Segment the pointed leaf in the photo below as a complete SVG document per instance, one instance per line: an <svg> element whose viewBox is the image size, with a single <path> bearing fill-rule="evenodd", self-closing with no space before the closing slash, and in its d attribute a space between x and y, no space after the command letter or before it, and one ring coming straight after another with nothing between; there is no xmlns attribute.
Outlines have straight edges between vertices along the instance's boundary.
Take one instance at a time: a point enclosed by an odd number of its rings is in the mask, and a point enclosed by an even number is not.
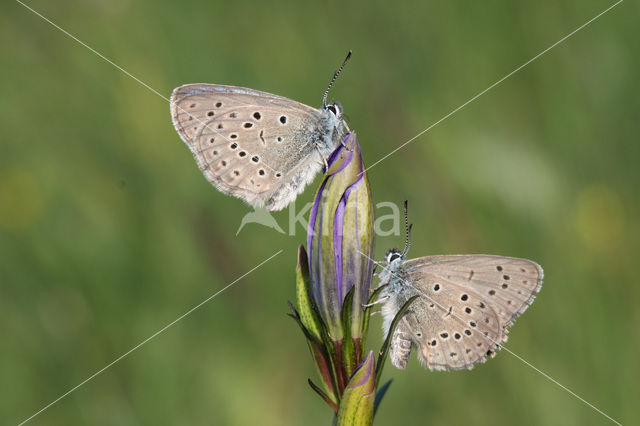
<svg viewBox="0 0 640 426"><path fill-rule="evenodd" d="M338 407L335 401L330 396L325 393L316 385L315 385L311 379L308 379L308 383L313 390L330 406L335 413L339 412L338 411Z"/></svg>
<svg viewBox="0 0 640 426"><path fill-rule="evenodd" d="M371 311L375 304L378 298L381 293L388 285L387 283L376 288L369 298L368 302L363 314L362 321L362 338L361 347L364 348L368 334L368 330L371 313Z"/></svg>
<svg viewBox="0 0 640 426"><path fill-rule="evenodd" d="M351 323L352 317L351 317L354 293L352 287L345 297L342 312L342 318L343 328L345 335L342 344L342 366L344 373L344 377L350 377L357 365L357 356L352 338L351 337Z"/></svg>
<svg viewBox="0 0 640 426"><path fill-rule="evenodd" d="M299 314L302 322L309 331L320 340L320 325L315 307L311 298L311 285L308 264L308 257L304 246L300 245L298 249L298 261L296 271L296 295Z"/></svg>
<svg viewBox="0 0 640 426"><path fill-rule="evenodd" d="M379 387L379 388L376 393L376 397L374 403L374 418L377 411L381 402L392 382L392 380L388 380L383 386Z"/></svg>
<svg viewBox="0 0 640 426"><path fill-rule="evenodd" d="M337 390L334 368L332 364L331 356L323 345L321 340L315 337L310 331L306 329L293 305L289 301L289 306L293 313L288 314L300 327L304 334L317 369L320 376L323 380L326 392L335 396Z"/></svg>

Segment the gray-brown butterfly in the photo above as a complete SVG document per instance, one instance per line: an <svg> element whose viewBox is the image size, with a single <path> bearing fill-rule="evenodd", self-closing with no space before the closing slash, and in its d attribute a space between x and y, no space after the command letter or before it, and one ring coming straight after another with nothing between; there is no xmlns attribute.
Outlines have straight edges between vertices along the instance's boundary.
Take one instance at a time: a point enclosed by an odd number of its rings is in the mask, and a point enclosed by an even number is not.
<svg viewBox="0 0 640 426"><path fill-rule="evenodd" d="M192 152L201 171L209 182L222 192L242 199L255 207L265 207L270 210L281 210L296 198L326 164L326 159L342 141L346 124L343 120L343 110L338 102L327 104L327 95L333 83L350 57L350 51L341 67L336 71L323 97L323 106L317 109L281 96L246 88L212 84L186 84L175 89L171 97L171 111L173 123L180 136Z"/></svg>
<svg viewBox="0 0 640 426"><path fill-rule="evenodd" d="M407 242L403 251L393 249L387 252L385 265L379 274L381 285L388 284L381 292L379 300L382 305L383 331L387 334L394 317L401 307L413 296L417 296L399 322L393 333L390 346L390 358L394 367L405 369L412 348L416 347L419 360L431 370L470 369L477 363L486 361L487 356L495 357L495 352L507 338L508 329L517 317L527 309L542 287L543 269L532 260L492 255L450 255L428 256L405 261L410 245L410 226L407 226Z"/></svg>

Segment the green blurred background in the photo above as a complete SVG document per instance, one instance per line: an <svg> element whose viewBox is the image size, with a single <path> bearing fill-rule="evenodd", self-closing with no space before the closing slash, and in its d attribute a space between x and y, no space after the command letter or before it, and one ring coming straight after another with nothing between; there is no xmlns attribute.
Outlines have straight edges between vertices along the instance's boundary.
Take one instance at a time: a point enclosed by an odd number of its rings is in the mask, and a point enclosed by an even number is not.
<svg viewBox="0 0 640 426"><path fill-rule="evenodd" d="M31 421L33 425L91 424L96 425L329 425L330 411L305 383L315 372L302 335L286 314L286 301L293 298L296 248L306 237L300 225L291 237L251 223L234 235L248 207L218 192L205 181L171 124L168 103L14 1L0 5L0 126L0 424L17 424L280 249L283 253ZM513 327L507 347L624 424L638 424L640 392L640 290L636 255L640 249L638 143L640 110L639 3L626 1L580 32L369 171L375 201L409 202L414 227L412 256L447 253L491 253L533 258L545 268L546 282L536 302ZM349 48L355 55L330 95L344 104L351 128L356 130L369 165L612 4L606 1L378 2L249 2L106 0L56 2L32 0L28 4L167 97L181 83L207 82L240 85L273 92L317 107L329 78ZM378 415L376 425L505 424L558 425L609 424L605 418L504 351L497 358L469 372L430 373L413 360L403 373L388 366L384 375L395 379ZM377 240L377 256L401 241L401 236ZM298 200L299 207L310 200L319 179ZM371 343L378 348L380 318L376 318ZM287 210L274 217L289 232Z"/></svg>

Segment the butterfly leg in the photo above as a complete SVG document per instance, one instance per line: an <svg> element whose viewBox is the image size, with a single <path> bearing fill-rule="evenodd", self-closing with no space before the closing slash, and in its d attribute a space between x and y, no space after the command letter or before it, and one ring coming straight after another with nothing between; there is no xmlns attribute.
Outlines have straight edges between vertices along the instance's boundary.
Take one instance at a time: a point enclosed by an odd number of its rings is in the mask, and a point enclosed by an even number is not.
<svg viewBox="0 0 640 426"><path fill-rule="evenodd" d="M345 144L344 140L341 140L341 144L347 151L352 152L353 152L353 149L352 149ZM351 131L346 122L344 121L343 120L343 124L346 129L346 133L351 133Z"/></svg>
<svg viewBox="0 0 640 426"><path fill-rule="evenodd" d="M346 121L343 120L342 123L343 125L346 129L346 133L351 133L351 131L349 127L346 122ZM348 151L352 152L353 150L354 149L350 149L344 142L344 140L342 140L341 143L344 148Z"/></svg>
<svg viewBox="0 0 640 426"><path fill-rule="evenodd" d="M314 145L315 148L318 152L323 161L324 172L326 173L329 167L328 164L327 159L325 158L317 145Z"/></svg>
<svg viewBox="0 0 640 426"><path fill-rule="evenodd" d="M346 145L342 139L341 143L342 145L347 151L352 152L353 152L353 149Z"/></svg>

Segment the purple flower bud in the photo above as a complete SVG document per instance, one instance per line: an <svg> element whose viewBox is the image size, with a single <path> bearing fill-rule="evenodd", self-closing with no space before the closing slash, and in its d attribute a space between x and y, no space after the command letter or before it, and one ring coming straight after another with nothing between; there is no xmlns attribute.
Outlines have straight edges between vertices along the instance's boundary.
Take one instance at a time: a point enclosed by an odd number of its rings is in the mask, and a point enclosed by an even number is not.
<svg viewBox="0 0 640 426"><path fill-rule="evenodd" d="M375 399L376 395L375 370L375 361L373 351L370 351L360 366L354 372L348 383L343 395L337 415L336 422L337 426L358 425L370 425L373 423Z"/></svg>
<svg viewBox="0 0 640 426"><path fill-rule="evenodd" d="M362 327L363 305L367 303L373 267L374 232L373 227L374 221L371 194L368 178L363 165L360 147L356 139L356 135L353 131L345 136L344 145L337 148L328 159L328 168L325 177L316 194L309 221L308 238L309 267L314 301L332 339L341 340L346 334L357 340L362 335ZM345 296L353 288L353 303L351 311L350 330L345 330L341 317Z"/></svg>

